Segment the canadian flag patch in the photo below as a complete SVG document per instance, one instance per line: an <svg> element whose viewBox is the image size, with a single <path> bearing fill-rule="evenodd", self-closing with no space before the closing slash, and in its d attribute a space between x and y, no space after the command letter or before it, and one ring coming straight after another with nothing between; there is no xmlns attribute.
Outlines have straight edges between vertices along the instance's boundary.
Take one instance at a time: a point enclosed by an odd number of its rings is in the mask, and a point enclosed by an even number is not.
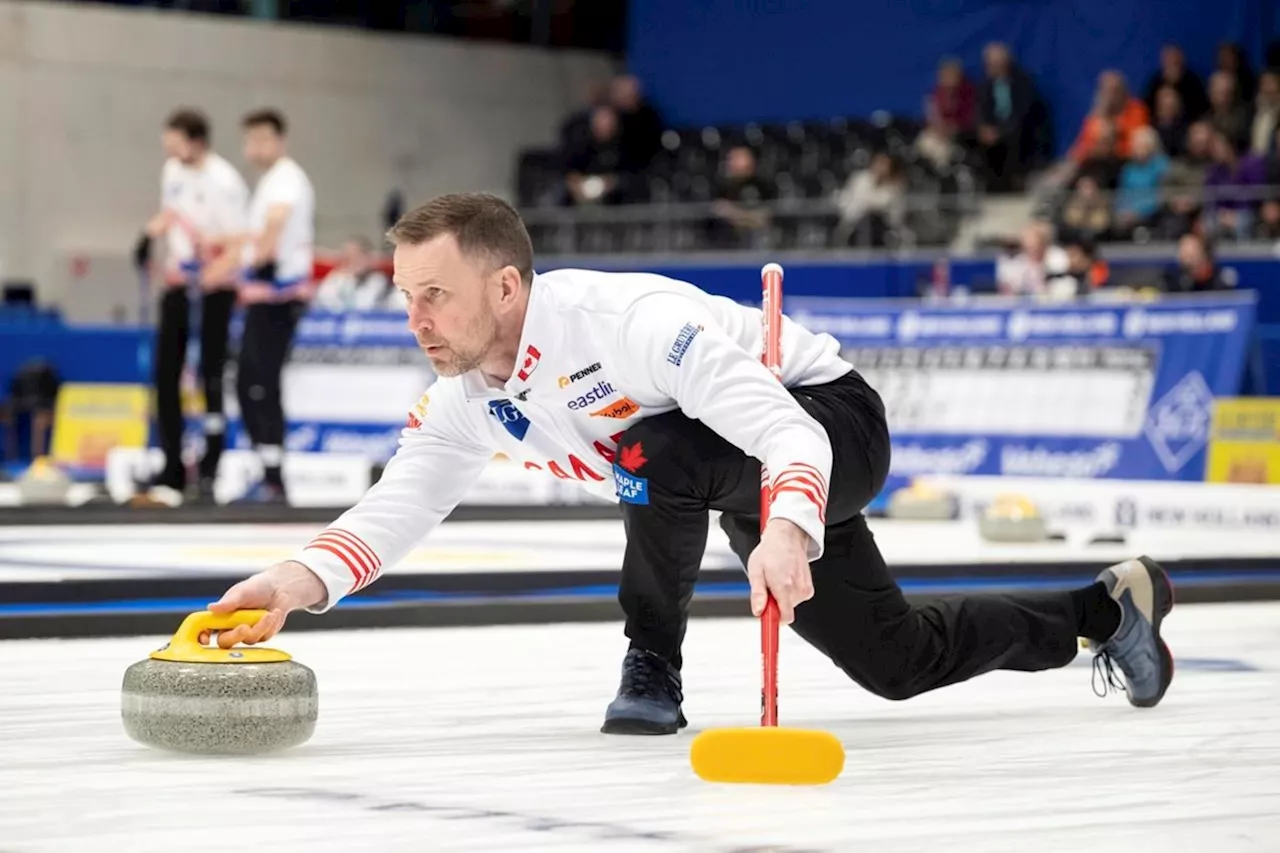
<svg viewBox="0 0 1280 853"><path fill-rule="evenodd" d="M538 349L531 345L526 348L524 357L517 375L521 381L527 381L532 373L536 368L540 360L540 353Z"/></svg>

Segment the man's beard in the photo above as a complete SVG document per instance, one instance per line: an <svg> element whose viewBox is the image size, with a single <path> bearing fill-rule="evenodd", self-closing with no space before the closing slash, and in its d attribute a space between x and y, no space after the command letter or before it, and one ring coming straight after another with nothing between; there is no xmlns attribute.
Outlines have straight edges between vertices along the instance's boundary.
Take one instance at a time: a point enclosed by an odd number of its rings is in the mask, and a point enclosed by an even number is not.
<svg viewBox="0 0 1280 853"><path fill-rule="evenodd" d="M447 348L446 361L432 360L432 365L437 375L444 377L455 377L473 370L479 369L497 337L497 325L492 315L482 315L468 330L467 339L477 342L465 347L459 347L449 342L439 342Z"/></svg>

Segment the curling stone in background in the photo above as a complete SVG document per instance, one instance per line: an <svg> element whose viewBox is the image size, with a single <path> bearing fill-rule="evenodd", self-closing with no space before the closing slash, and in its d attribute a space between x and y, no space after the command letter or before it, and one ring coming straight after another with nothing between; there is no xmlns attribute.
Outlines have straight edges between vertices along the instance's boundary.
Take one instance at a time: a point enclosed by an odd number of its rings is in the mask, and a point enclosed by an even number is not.
<svg viewBox="0 0 1280 853"><path fill-rule="evenodd" d="M886 512L889 518L902 520L939 521L953 520L958 514L958 502L954 495L922 482L916 481L906 488L897 490L891 495Z"/></svg>
<svg viewBox="0 0 1280 853"><path fill-rule="evenodd" d="M25 506L52 505L66 506L72 483L70 477L60 468L45 457L39 457L18 477L17 486L20 504Z"/></svg>
<svg viewBox="0 0 1280 853"><path fill-rule="evenodd" d="M1040 542L1049 538L1046 523L1036 506L1024 496L1013 494L998 495L978 519L979 530L983 539L994 542L1017 543Z"/></svg>
<svg viewBox="0 0 1280 853"><path fill-rule="evenodd" d="M314 672L276 649L237 646L227 650L200 644L201 633L230 629L238 625L256 623L263 611L238 611L229 615L201 611L188 616L167 645L129 668L123 677L122 718L128 736L143 744L171 751L209 755L244 755L270 752L300 745L312 737L318 716L318 691Z"/></svg>

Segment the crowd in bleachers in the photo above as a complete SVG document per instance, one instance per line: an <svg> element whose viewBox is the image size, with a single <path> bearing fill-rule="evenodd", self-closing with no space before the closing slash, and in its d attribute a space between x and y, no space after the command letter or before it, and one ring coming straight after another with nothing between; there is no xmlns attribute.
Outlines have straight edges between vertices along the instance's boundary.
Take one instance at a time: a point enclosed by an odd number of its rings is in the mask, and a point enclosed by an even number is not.
<svg viewBox="0 0 1280 853"><path fill-rule="evenodd" d="M643 97L638 80L623 76L598 89L583 109L566 120L557 149L523 152L519 172L518 200L532 212L534 237L543 251L608 251L752 247L803 248L945 246L955 237L962 214L976 209L978 193L1035 192L1041 213L1065 241L1175 241L1192 230L1209 240L1280 240L1280 198L1269 197L1280 178L1280 45L1268 53L1267 70L1255 73L1239 46L1222 45L1214 71L1204 81L1189 68L1181 48L1168 44L1140 94L1117 70L1101 71L1093 110L1083 120L1068 151L1055 162L1052 156L1052 110L1033 79L1003 44L990 44L984 49L981 76L974 80L958 60L945 57L919 117L877 115L781 125L669 128ZM666 204L663 215L624 212L627 205Z"/></svg>
<svg viewBox="0 0 1280 853"><path fill-rule="evenodd" d="M939 106L929 121L881 115L858 119L704 127L670 127L644 98L639 81L624 74L596 90L583 109L565 120L557 148L522 152L517 192L539 249L553 251L732 249L748 247L815 248L838 246L944 245L954 235L965 196L976 187L979 164L973 152L956 142L965 129L956 124L965 107L946 85L933 97ZM663 217L626 214L627 206L664 204ZM945 64L940 76L949 82L955 71ZM574 217L555 216L555 211L573 211Z"/></svg>
<svg viewBox="0 0 1280 853"><path fill-rule="evenodd" d="M1218 65L1204 84L1187 66L1182 50L1173 45L1162 49L1159 69L1151 76L1141 97L1131 91L1122 75L1109 70L1100 74L1094 111L1086 118L1064 162L1051 176L1050 213L1060 231L1096 241L1169 241L1193 231L1213 242L1280 239L1280 149L1280 69L1270 67L1256 76L1237 46L1224 45L1219 52ZM1268 65L1280 63L1280 50L1271 50Z"/></svg>

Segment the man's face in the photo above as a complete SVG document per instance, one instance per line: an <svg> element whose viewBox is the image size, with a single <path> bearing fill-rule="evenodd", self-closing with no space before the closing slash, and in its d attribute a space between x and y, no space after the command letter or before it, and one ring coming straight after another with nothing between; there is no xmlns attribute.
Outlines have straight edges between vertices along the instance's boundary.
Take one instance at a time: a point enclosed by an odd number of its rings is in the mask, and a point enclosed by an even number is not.
<svg viewBox="0 0 1280 853"><path fill-rule="evenodd" d="M260 170L268 168L278 160L283 154L283 139L271 125L262 124L249 127L245 130L243 142L244 159Z"/></svg>
<svg viewBox="0 0 1280 853"><path fill-rule="evenodd" d="M1170 87L1164 87L1159 90L1156 100L1157 119L1163 122L1174 122L1181 113L1181 101L1177 91Z"/></svg>
<svg viewBox="0 0 1280 853"><path fill-rule="evenodd" d="M174 158L185 165L190 165L194 163L198 155L199 145L191 140L181 131L166 128L162 133L162 147L166 156Z"/></svg>
<svg viewBox="0 0 1280 853"><path fill-rule="evenodd" d="M1114 112L1119 112L1125 104L1126 94L1123 80L1113 72L1105 72L1099 76L1098 85L1098 99Z"/></svg>
<svg viewBox="0 0 1280 853"><path fill-rule="evenodd" d="M1166 45L1161 49L1160 62L1163 74L1166 80L1175 81L1179 79L1185 67L1185 57L1180 48L1172 45Z"/></svg>
<svg viewBox="0 0 1280 853"><path fill-rule="evenodd" d="M1200 240L1193 235L1186 235L1179 240L1178 251L1179 261L1184 268L1193 269L1202 265L1205 260L1205 254Z"/></svg>
<svg viewBox="0 0 1280 853"><path fill-rule="evenodd" d="M1217 72L1210 76L1209 93L1209 99L1212 105L1219 108L1227 108L1233 103L1235 95L1235 86L1234 79L1229 75L1221 72Z"/></svg>
<svg viewBox="0 0 1280 853"><path fill-rule="evenodd" d="M726 172L730 178L749 178L755 173L755 163L754 156L750 150L744 147L736 147L727 154Z"/></svg>
<svg viewBox="0 0 1280 853"><path fill-rule="evenodd" d="M1269 72L1260 76L1258 87L1258 99L1263 105L1272 106L1280 103L1280 76Z"/></svg>
<svg viewBox="0 0 1280 853"><path fill-rule="evenodd" d="M453 235L446 234L417 245L396 246L393 257L395 285L405 294L409 327L438 375L448 377L478 369L497 341L499 328L494 301L501 291L501 271L486 272L477 262L463 255Z"/></svg>
<svg viewBox="0 0 1280 853"><path fill-rule="evenodd" d="M1188 133L1188 151L1194 156L1201 159L1209 158L1211 151L1211 128L1203 122L1198 122L1190 127Z"/></svg>
<svg viewBox="0 0 1280 853"><path fill-rule="evenodd" d="M990 46L984 52L984 64L986 72L989 78L1001 78L1007 73L1009 66L1009 54L1003 46Z"/></svg>
<svg viewBox="0 0 1280 853"><path fill-rule="evenodd" d="M637 79L630 76L621 76L612 81L610 88L612 102L616 109L625 112L632 112L640 106L640 87Z"/></svg>
<svg viewBox="0 0 1280 853"><path fill-rule="evenodd" d="M618 123L616 114L609 108L598 108L591 113L591 130L594 139L603 143L611 140L616 136Z"/></svg>

